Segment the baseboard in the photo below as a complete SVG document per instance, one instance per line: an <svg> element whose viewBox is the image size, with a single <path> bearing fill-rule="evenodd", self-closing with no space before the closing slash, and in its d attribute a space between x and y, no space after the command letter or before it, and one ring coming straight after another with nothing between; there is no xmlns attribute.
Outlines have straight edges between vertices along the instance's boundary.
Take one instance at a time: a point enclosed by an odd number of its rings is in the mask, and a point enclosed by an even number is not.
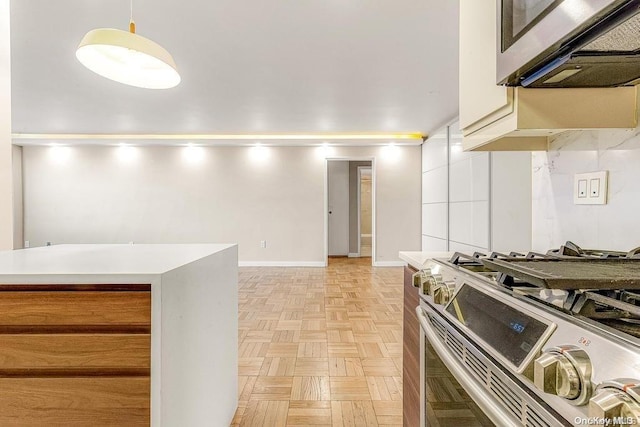
<svg viewBox="0 0 640 427"><path fill-rule="evenodd" d="M321 261L239 261L238 264L239 267L325 267L325 263Z"/></svg>
<svg viewBox="0 0 640 427"><path fill-rule="evenodd" d="M374 261L373 266L376 267L402 267L407 265L407 263L403 261Z"/></svg>
<svg viewBox="0 0 640 427"><path fill-rule="evenodd" d="M360 257L360 254L358 253L349 253L348 256L349 258Z"/></svg>

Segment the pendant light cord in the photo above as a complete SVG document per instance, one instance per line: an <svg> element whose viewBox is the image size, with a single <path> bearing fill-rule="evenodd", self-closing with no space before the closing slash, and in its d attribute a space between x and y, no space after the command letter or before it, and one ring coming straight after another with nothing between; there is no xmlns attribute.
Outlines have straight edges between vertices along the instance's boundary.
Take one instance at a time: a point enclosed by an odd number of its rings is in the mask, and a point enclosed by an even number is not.
<svg viewBox="0 0 640 427"><path fill-rule="evenodd" d="M135 27L135 23L133 19L133 0L130 0L130 17L129 30L131 33L135 33L136 28Z"/></svg>

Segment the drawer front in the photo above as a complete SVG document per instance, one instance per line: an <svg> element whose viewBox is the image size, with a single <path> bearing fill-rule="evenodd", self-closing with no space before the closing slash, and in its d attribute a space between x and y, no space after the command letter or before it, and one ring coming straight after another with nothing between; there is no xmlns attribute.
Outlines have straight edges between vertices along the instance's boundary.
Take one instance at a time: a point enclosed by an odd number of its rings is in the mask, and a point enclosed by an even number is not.
<svg viewBox="0 0 640 427"><path fill-rule="evenodd" d="M125 372L130 369L139 369L141 373L150 368L150 334L0 334L0 374L10 375L12 370L35 369L60 369L93 370L104 368L109 368L112 374L120 368Z"/></svg>
<svg viewBox="0 0 640 427"><path fill-rule="evenodd" d="M112 326L129 325L146 326L150 325L151 298L150 292L127 291L112 292L108 291L2 291L0 286L0 332L3 326L27 326L32 325L47 326L63 325L67 326L76 325L84 327L92 325L103 325Z"/></svg>
<svg viewBox="0 0 640 427"><path fill-rule="evenodd" d="M150 378L0 378L0 426L7 426L104 426L150 426Z"/></svg>

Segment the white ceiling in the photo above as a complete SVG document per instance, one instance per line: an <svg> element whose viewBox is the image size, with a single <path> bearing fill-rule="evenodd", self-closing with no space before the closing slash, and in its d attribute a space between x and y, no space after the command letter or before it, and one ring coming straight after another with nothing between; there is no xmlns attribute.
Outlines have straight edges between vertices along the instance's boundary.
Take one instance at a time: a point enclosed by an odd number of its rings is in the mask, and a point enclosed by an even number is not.
<svg viewBox="0 0 640 427"><path fill-rule="evenodd" d="M458 95L458 1L444 0L134 0L134 15L138 33L161 44L173 55L183 80L176 88L157 91L126 86L103 78L84 68L75 57L76 46L87 31L99 27L128 28L129 0L11 0L12 85L12 132L19 133L69 134L159 134L346 132L420 132L427 134L457 115Z"/></svg>

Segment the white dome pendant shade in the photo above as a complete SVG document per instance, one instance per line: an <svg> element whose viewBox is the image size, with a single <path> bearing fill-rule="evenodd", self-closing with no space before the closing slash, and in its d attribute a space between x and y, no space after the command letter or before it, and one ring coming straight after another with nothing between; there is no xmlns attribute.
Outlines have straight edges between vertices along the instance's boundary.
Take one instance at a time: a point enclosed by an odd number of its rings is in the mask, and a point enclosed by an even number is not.
<svg viewBox="0 0 640 427"><path fill-rule="evenodd" d="M86 67L92 71L106 78L125 84L142 88L157 89L166 89L174 87L180 83L181 79L172 56L161 46L149 39L135 34L135 24L131 22L129 32L121 30L107 28L91 30L84 37L80 43L76 52L77 59Z"/></svg>

